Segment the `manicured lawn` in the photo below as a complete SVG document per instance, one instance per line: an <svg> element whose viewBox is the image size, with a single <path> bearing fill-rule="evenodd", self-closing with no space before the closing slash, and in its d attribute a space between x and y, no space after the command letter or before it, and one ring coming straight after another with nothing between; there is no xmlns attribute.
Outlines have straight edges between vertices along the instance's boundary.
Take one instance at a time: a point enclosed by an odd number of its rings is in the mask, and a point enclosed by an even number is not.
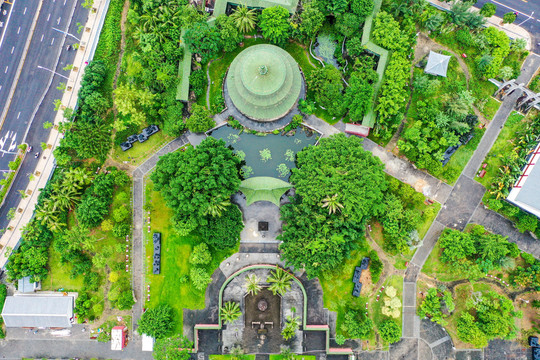
<svg viewBox="0 0 540 360"><path fill-rule="evenodd" d="M441 177L449 184L451 185L455 184L461 173L474 153L482 137L485 132L485 127L484 129L480 129L476 128L474 137L464 146L461 146L451 157L449 162L443 167L443 172Z"/></svg>
<svg viewBox="0 0 540 360"><path fill-rule="evenodd" d="M150 301L145 301L145 308L155 307L159 304L168 304L176 311L174 332L182 335L183 319L183 309L202 309L205 305L205 292L195 289L189 279L190 264L188 260L194 246L200 243L200 238L195 234L180 236L174 232L172 224L170 220L173 216L173 211L167 207L160 193L153 190L153 185L149 180L146 189L146 196L152 208L150 212L151 226L151 233L145 232L145 244L146 276L145 287L150 284ZM152 236L153 232L161 232L161 275L152 275L153 249ZM217 268L222 261L234 253L238 248L225 251L212 251L212 261L205 269L211 274Z"/></svg>
<svg viewBox="0 0 540 360"><path fill-rule="evenodd" d="M255 360L255 355L247 354L239 357L235 357L232 355L209 355L209 359L212 360L232 360L236 359L247 360ZM274 355L269 355L272 356Z"/></svg>
<svg viewBox="0 0 540 360"><path fill-rule="evenodd" d="M71 266L60 263L60 254L54 250L54 243L49 249L49 273L46 279L42 283L42 290L47 291L55 291L61 289L71 291L78 291L82 289L83 283L83 277L79 276L73 280L70 277Z"/></svg>
<svg viewBox="0 0 540 360"><path fill-rule="evenodd" d="M499 167L504 165L503 160L510 153L514 147L510 141L515 138L515 134L526 127L528 122L522 115L514 111L510 115L485 160L488 165L485 169L487 174L482 178L476 177L476 180L489 189L495 177L499 172ZM482 169L478 169L479 172Z"/></svg>
<svg viewBox="0 0 540 360"><path fill-rule="evenodd" d="M312 355L294 355L294 360L315 360L316 358L316 356ZM269 356L269 360L283 360L283 356L281 355L276 354L272 354Z"/></svg>
<svg viewBox="0 0 540 360"><path fill-rule="evenodd" d="M384 289L378 301L376 301L376 297L377 293L370 297L369 304L369 309L371 309L372 318L376 326L388 317L382 314L381 310L384 304ZM394 287L397 291L397 297L401 299L403 291L403 277L399 275L392 275L386 279L383 286L386 288L390 286ZM391 318L397 322L401 329L402 326L402 318L401 313L398 318ZM385 343L385 347L389 345Z"/></svg>
<svg viewBox="0 0 540 360"><path fill-rule="evenodd" d="M112 159L119 162L128 162L132 165L137 166L141 164L150 156L173 139L169 136L167 136L161 129L159 132L149 137L149 139L143 143L135 142L132 148L124 152L118 145L114 145L113 150Z"/></svg>
<svg viewBox="0 0 540 360"><path fill-rule="evenodd" d="M498 110L501 104L502 103L492 97L489 97L482 111L482 112L488 120L492 120L494 116Z"/></svg>
<svg viewBox="0 0 540 360"><path fill-rule="evenodd" d="M453 281L463 279L467 276L460 271L459 271L440 261L440 255L442 251L438 242L437 242L434 247L424 265L422 269L422 272L431 277L433 277L440 281Z"/></svg>

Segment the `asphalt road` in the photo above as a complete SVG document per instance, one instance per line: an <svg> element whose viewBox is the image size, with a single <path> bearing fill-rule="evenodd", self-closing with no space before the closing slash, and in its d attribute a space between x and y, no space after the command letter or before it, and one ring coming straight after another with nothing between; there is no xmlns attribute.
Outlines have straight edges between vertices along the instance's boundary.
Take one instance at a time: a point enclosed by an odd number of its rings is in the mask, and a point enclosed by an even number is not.
<svg viewBox="0 0 540 360"><path fill-rule="evenodd" d="M89 11L81 6L82 0L52 0L43 2L30 45L10 106L0 132L0 170L8 170L8 164L15 156L16 146L24 142L33 147L33 152L26 157L7 197L4 204L0 209L0 228L5 228L8 222L6 215L10 208L17 206L21 196L17 190L27 188L29 174L33 172L38 160L34 156L34 152L41 152L40 144L48 139L50 130L44 130L43 125L46 121L53 122L55 117L54 100L62 98L62 92L56 87L67 80L58 75L38 67L44 67L64 76L68 76L69 72L62 69L72 63L75 57L75 50L68 51L66 47L78 42L75 38L66 35L53 28L65 31L77 37L78 23L85 24ZM27 36L20 37L22 30L17 34L19 26L15 20L21 18L30 23L24 25L30 28L39 0L16 0L12 9L13 13L5 31L6 33L0 49L0 84L7 84L0 89L0 111L7 105L4 99L7 99L21 56L11 56L11 49L15 47L22 54ZM3 65L4 61L12 61L11 65ZM27 7L25 15L23 7ZM9 66L4 74L5 66Z"/></svg>
<svg viewBox="0 0 540 360"><path fill-rule="evenodd" d="M538 54L540 54L540 47L538 44L540 41L540 0L478 0L475 6L481 8L485 3L490 2L496 5L497 7L496 15L502 18L505 13L512 12L517 12L518 14L514 24L521 26L529 32L533 38L533 51Z"/></svg>

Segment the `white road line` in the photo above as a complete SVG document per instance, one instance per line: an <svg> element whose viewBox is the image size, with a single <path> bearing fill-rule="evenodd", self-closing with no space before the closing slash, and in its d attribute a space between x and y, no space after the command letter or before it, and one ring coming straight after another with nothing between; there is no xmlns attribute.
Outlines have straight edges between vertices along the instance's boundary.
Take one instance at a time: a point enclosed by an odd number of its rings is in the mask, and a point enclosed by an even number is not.
<svg viewBox="0 0 540 360"><path fill-rule="evenodd" d="M43 41L44 35L43 33L40 40L41 43Z"/></svg>
<svg viewBox="0 0 540 360"><path fill-rule="evenodd" d="M24 16L26 14L27 8L26 6L23 13Z"/></svg>
<svg viewBox="0 0 540 360"><path fill-rule="evenodd" d="M61 20L61 17L60 16L57 20L57 24L58 26Z"/></svg>
<svg viewBox="0 0 540 360"><path fill-rule="evenodd" d="M20 32L20 28L19 26L17 33L18 35Z"/></svg>
<svg viewBox="0 0 540 360"><path fill-rule="evenodd" d="M495 0L491 0L492 2L509 9L520 14L527 16L529 16L529 14L526 14L515 9L499 2Z"/></svg>
<svg viewBox="0 0 540 360"><path fill-rule="evenodd" d="M9 67L7 66L6 65L5 72L6 74L7 72Z"/></svg>
<svg viewBox="0 0 540 360"><path fill-rule="evenodd" d="M53 38L51 42L51 45L53 45L55 39Z"/></svg>
<svg viewBox="0 0 540 360"><path fill-rule="evenodd" d="M21 112L19 112L17 116L17 119L19 119Z"/></svg>
<svg viewBox="0 0 540 360"><path fill-rule="evenodd" d="M4 27L4 31L1 38L0 39L0 47L1 47L4 40L4 37L7 31L7 26L8 28L9 23L13 10L15 6L16 0L14 0L8 16L6 23Z"/></svg>
<svg viewBox="0 0 540 360"><path fill-rule="evenodd" d="M51 14L48 14L47 21L47 23L50 19Z"/></svg>
<svg viewBox="0 0 540 360"><path fill-rule="evenodd" d="M12 47L11 52L12 55L14 51L14 47Z"/></svg>
<svg viewBox="0 0 540 360"><path fill-rule="evenodd" d="M65 6L67 0L64 0L63 6L64 5Z"/></svg>

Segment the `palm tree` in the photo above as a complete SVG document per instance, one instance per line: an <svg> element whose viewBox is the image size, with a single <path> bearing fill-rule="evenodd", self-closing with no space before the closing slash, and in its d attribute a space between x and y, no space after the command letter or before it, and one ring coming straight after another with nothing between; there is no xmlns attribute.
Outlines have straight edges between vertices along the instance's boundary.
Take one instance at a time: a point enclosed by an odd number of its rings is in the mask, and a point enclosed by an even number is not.
<svg viewBox="0 0 540 360"><path fill-rule="evenodd" d="M220 309L220 319L226 323L231 323L235 321L241 314L240 308L238 304L239 303L229 301L224 304Z"/></svg>
<svg viewBox="0 0 540 360"><path fill-rule="evenodd" d="M338 194L336 194L332 196L328 196L323 199L321 205L324 208L328 207L329 213L329 214L333 214L337 211L341 212L341 209L343 209L343 205L342 204L338 202Z"/></svg>
<svg viewBox="0 0 540 360"><path fill-rule="evenodd" d="M252 275L247 276L245 280L245 284L247 293L254 296L260 291L262 287L259 285L260 279L254 274L250 274Z"/></svg>
<svg viewBox="0 0 540 360"><path fill-rule="evenodd" d="M256 18L256 13L254 9L249 9L244 5L243 5L236 8L236 9L230 16L234 23L239 29L242 33L246 33L251 31L255 28Z"/></svg>
<svg viewBox="0 0 540 360"><path fill-rule="evenodd" d="M276 269L271 272L271 274L267 280L270 284L269 289L274 295L278 294L283 295L286 291L290 289L291 285L292 275L281 268L276 266Z"/></svg>
<svg viewBox="0 0 540 360"><path fill-rule="evenodd" d="M294 316L294 312L293 315L287 317L286 323L282 331L282 335L285 340L288 340L294 337L295 333L298 329L300 325L300 317L298 316Z"/></svg>
<svg viewBox="0 0 540 360"><path fill-rule="evenodd" d="M213 217L221 217L222 214L226 207L231 205L230 201L229 200L225 200L223 201L217 201L208 205L204 212L204 215L209 215Z"/></svg>

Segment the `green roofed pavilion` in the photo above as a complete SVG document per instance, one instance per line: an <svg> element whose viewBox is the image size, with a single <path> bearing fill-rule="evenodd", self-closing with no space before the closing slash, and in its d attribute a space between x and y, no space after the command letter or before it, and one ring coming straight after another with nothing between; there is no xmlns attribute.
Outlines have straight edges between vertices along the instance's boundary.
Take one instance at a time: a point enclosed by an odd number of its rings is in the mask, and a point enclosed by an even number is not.
<svg viewBox="0 0 540 360"><path fill-rule="evenodd" d="M262 44L250 47L238 54L231 64L226 78L226 89L233 103L239 111L249 118L259 121L270 121L278 119L286 115L296 103L300 94L303 80L298 66L292 56L282 49L274 45Z"/></svg>
<svg viewBox="0 0 540 360"><path fill-rule="evenodd" d="M242 181L239 189L246 197L246 205L248 206L257 201L268 201L278 206L280 205L280 199L282 195L292 187L292 185L280 179L269 177L252 177Z"/></svg>

